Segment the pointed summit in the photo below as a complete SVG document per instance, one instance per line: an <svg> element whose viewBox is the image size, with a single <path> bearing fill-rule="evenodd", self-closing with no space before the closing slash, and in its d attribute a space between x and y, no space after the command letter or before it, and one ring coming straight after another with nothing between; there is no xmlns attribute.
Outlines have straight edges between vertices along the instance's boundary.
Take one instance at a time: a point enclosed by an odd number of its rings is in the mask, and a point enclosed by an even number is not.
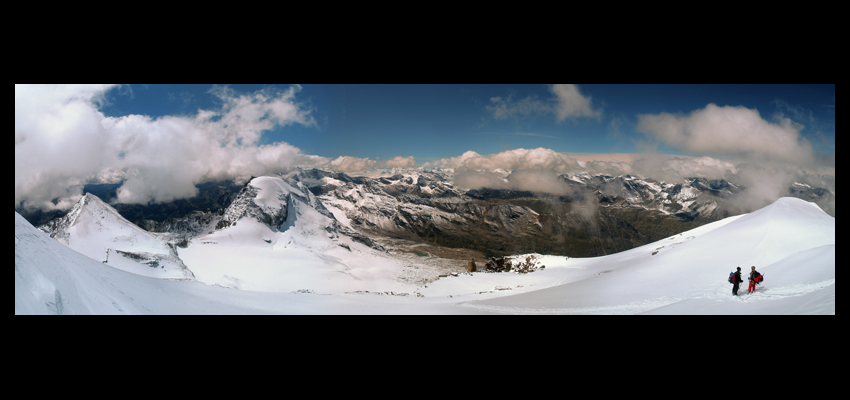
<svg viewBox="0 0 850 400"><path fill-rule="evenodd" d="M142 229L125 219L113 208L94 195L87 192L64 217L53 220L38 228L61 243L91 258L117 268L142 275L170 279L192 279L193 275L180 260L172 246L156 236Z"/></svg>
<svg viewBox="0 0 850 400"><path fill-rule="evenodd" d="M293 187L279 178L267 177L253 177L245 185L231 204L226 209L222 219L215 228L222 229L236 225L239 220L245 217L250 217L277 231L287 218L289 201L292 193L302 198L306 197L300 190Z"/></svg>
<svg viewBox="0 0 850 400"><path fill-rule="evenodd" d="M79 216L83 213L84 209L90 213L97 214L104 216L110 215L111 218L118 219L125 221L129 224L116 210L104 202L98 197L90 193L85 193L68 212L65 216L52 220L45 224L36 228L46 233L51 237L67 245L68 243L68 228L74 226Z"/></svg>

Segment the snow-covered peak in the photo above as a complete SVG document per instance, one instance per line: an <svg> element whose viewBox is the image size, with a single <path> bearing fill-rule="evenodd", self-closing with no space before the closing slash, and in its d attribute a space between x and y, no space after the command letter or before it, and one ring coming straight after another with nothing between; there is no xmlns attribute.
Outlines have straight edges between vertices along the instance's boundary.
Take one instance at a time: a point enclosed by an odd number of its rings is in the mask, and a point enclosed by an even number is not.
<svg viewBox="0 0 850 400"><path fill-rule="evenodd" d="M292 191L292 187L278 178L279 184L272 183L274 178L266 177L254 178L245 185L234 200L226 209L222 219L217 225L218 229L229 227L237 224L240 219L250 217L269 226L273 229L277 229L286 218L287 212L288 196Z"/></svg>
<svg viewBox="0 0 850 400"><path fill-rule="evenodd" d="M782 197L769 205L746 215L741 218L744 221L754 220L763 222L763 225L774 226L785 224L795 225L801 220L807 221L809 226L815 227L819 224L824 225L832 225L834 230L834 217L830 216L820 208L817 204L793 197ZM796 234L800 236L805 236L804 232L800 231Z"/></svg>
<svg viewBox="0 0 850 400"><path fill-rule="evenodd" d="M90 193L86 193L72 208L64 217L53 220L38 228L54 238L65 244L68 244L69 236L68 238L69 229L80 224L85 224L82 230L88 233L89 229L89 224L94 223L95 227L100 230L107 230L117 224L123 226L132 231L147 233L121 216L115 209L103 201L98 197Z"/></svg>
<svg viewBox="0 0 850 400"><path fill-rule="evenodd" d="M254 178L246 184L231 204L225 211L222 219L216 228L221 229L235 225L239 220L247 217L265 224L273 230L281 229L281 225L285 223L290 215L290 208L295 200L316 212L332 220L333 216L307 188L303 182L297 181L295 186L278 177L263 176Z"/></svg>
<svg viewBox="0 0 850 400"><path fill-rule="evenodd" d="M253 179L247 184L259 190L253 199L253 201L256 205L270 211L279 210L285 206L287 196L293 193L302 198L307 197L301 190L292 186L279 178L264 176Z"/></svg>
<svg viewBox="0 0 850 400"><path fill-rule="evenodd" d="M262 291L296 291L302 283L292 280L293 276L325 277L327 281L314 283L317 288L339 287L341 279L365 280L356 290L375 288L369 270L377 258L385 258L381 248L369 239L340 224L300 179L293 185L277 177L252 178L226 210L218 231L194 238L186 249L179 249L179 254L201 282L235 288ZM382 276L390 271L379 271Z"/></svg>
<svg viewBox="0 0 850 400"><path fill-rule="evenodd" d="M86 193L66 216L52 221L38 228L61 243L95 260L126 271L147 276L174 279L192 279L192 274L179 259L173 247L158 237L140 228L123 217L112 207L93 194Z"/></svg>

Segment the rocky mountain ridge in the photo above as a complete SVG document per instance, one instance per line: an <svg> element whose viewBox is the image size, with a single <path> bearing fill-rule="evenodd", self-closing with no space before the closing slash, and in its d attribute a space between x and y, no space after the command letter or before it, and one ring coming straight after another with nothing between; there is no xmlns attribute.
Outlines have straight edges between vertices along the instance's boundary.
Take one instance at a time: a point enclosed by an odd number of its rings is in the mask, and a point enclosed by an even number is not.
<svg viewBox="0 0 850 400"><path fill-rule="evenodd" d="M443 246L471 248L495 255L529 252L583 256L603 255L628 249L745 211L737 205L737 198L745 189L731 182L694 177L674 184L631 175L615 176L583 173L558 177L569 187L568 194L558 195L520 191L486 189L463 190L453 185L451 174L443 171L399 170L376 176L353 178L341 173L314 169L300 169L283 176L288 180L303 183L330 209L353 228L370 235L385 236L428 242ZM803 198L809 202L834 196L834 192L823 190Z"/></svg>
<svg viewBox="0 0 850 400"><path fill-rule="evenodd" d="M401 169L355 177L340 172L299 168L279 177L294 188L285 198L276 200L280 207L263 208L254 201L259 193L249 180L237 194L224 191L216 202L225 206L216 210L195 210L186 215L159 222L142 220L139 225L178 245L185 245L193 237L231 226L246 214L274 229L280 229L291 201L299 201L331 219L333 226L327 229L344 234L375 248L381 248L372 238L388 237L427 243L438 246L473 249L494 256L530 252L575 256L597 256L625 250L748 210L743 210L736 204L737 198L745 189L731 182L694 177L675 184L632 175L615 176L583 173L558 176L568 189L561 195L489 188L466 190L454 186L451 172L437 170ZM808 201L834 201L834 191L797 183L788 189L790 194ZM63 219L73 219L73 208Z"/></svg>
<svg viewBox="0 0 850 400"><path fill-rule="evenodd" d="M375 249L384 250L381 246L375 243L369 238L339 223L334 216L310 190L301 182L296 182L293 186L277 177L252 177L244 186L229 206L221 212L221 217L210 219L202 230L207 231L214 221L216 230L224 229L235 225L243 218L247 217L262 223L269 227L273 231L282 231L288 227L287 221L291 221L290 213L299 211L297 207L308 208L327 218L329 222L321 228L333 237L337 237L341 234ZM263 188L277 186L276 191Z"/></svg>

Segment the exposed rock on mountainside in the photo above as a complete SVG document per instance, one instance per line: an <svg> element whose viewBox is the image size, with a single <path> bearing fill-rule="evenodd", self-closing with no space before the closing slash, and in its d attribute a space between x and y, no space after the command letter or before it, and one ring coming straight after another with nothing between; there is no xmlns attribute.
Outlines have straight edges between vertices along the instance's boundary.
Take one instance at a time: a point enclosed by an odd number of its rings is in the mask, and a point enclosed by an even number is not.
<svg viewBox="0 0 850 400"><path fill-rule="evenodd" d="M416 240L443 246L471 248L492 255L532 252L578 256L597 256L625 250L707 223L744 212L734 201L743 189L728 181L688 177L685 183L672 184L630 175L618 176L579 174L559 177L571 188L570 194L560 196L522 191L483 189L465 191L452 186L450 174L440 171L400 170L381 176L353 178L341 173L312 169L299 169L285 176L287 180L303 183L348 226L368 234Z"/></svg>
<svg viewBox="0 0 850 400"><path fill-rule="evenodd" d="M454 186L451 172L437 170L403 169L373 172L370 176L353 177L340 172L298 168L280 177L294 189L264 203L255 201L261 194L253 183L270 177L254 178L236 192L226 183L199 185L198 203L207 206L167 218L161 222L145 219L137 220L139 225L176 245L185 246L191 238L231 226L244 216L249 216L274 229L279 229L286 220L291 202L297 200L331 219L327 231L344 234L371 247L381 248L372 238L402 239L439 246L470 249L492 256L532 252L584 257L604 255L629 249L726 217L751 211L740 204L739 198L746 189L726 180L713 180L694 177L679 183L669 183L632 175L615 176L581 173L557 177L564 185L566 194L558 195L513 190L485 188L466 190ZM834 191L796 183L788 189L789 194L822 205L834 204ZM73 209L64 217L49 224L57 224L74 217L77 212ZM170 207L149 205L150 208L165 209Z"/></svg>
<svg viewBox="0 0 850 400"><path fill-rule="evenodd" d="M279 178L269 177L251 178L242 189L231 204L225 209L221 218L216 225L216 229L223 229L237 224L239 220L245 217L251 218L264 224L274 231L288 229L287 222L293 220L289 214L297 211L296 207L305 207L313 210L327 219L321 228L331 235L337 235L341 234L370 247L380 250L385 250L369 238L338 222L335 217L309 189L301 182L296 182L293 186Z"/></svg>

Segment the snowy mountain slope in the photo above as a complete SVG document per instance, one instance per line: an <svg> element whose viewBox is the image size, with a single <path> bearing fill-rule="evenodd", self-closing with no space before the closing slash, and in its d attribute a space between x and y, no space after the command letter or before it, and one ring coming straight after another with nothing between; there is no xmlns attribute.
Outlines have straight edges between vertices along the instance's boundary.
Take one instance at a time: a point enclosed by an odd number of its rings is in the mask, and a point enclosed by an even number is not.
<svg viewBox="0 0 850 400"><path fill-rule="evenodd" d="M768 207L711 227L701 227L702 233L691 231L645 246L609 256L580 260L572 259L562 264L564 268L581 268L585 273L572 277L566 276L556 285L537 291L465 304L489 311L525 313L546 312L569 313L628 313L645 312L675 303L698 300L709 305L701 310L708 313L725 313L729 310L736 310L735 301L783 300L834 286L835 272L835 221L812 203L793 198L783 198ZM739 292L743 297L733 299L730 286L724 278L739 265L745 277L753 265L767 278L756 295L747 298L745 282ZM687 313L686 308L674 307L667 311Z"/></svg>
<svg viewBox="0 0 850 400"><path fill-rule="evenodd" d="M103 264L81 254L59 243L31 225L16 212L15 227L15 315L134 314L416 314L460 314L481 313L475 310L459 308L441 301L410 302L412 297L384 296L364 294L332 295L301 293L275 293L247 291L208 285L194 281L157 279L126 272Z"/></svg>
<svg viewBox="0 0 850 400"><path fill-rule="evenodd" d="M394 286L392 275L400 267L416 266L414 259L403 259L330 235L318 223L330 221L296 196L289 196L286 219L276 231L256 220L242 218L233 226L204 237L205 247L193 242L186 250L199 250L196 259L212 264L208 277L231 278L232 287L251 289L266 280L265 290L291 291L282 293L260 292L205 285L199 282L154 279L117 270L74 252L33 228L16 213L16 314L71 313L193 314L198 313L420 314L469 313L570 314L835 314L835 221L810 203L788 197L755 212L718 221L664 240L608 256L582 259L557 256L540 256L546 268L529 274L499 273L475 273L443 278L422 287ZM746 285L742 285L740 297L731 297L731 285L725 281L729 271L739 264L745 272L753 264L767 279L754 295L746 296ZM408 296L376 295L394 290ZM260 190L284 190L267 185ZM351 253L341 245L351 245Z"/></svg>
<svg viewBox="0 0 850 400"><path fill-rule="evenodd" d="M206 285L196 281L156 279L119 270L91 259L59 243L34 227L15 212L15 315L98 314L354 314L425 314L472 313L476 311L440 304L423 303L411 305L406 299L392 296L346 295L331 296L305 294L253 292Z"/></svg>
<svg viewBox="0 0 850 400"><path fill-rule="evenodd" d="M375 248L370 240L342 226L311 192L305 189L293 186L279 178L261 177L252 179L225 213L221 230L192 239L186 249L179 249L179 255L195 274L196 279L205 283L247 290L278 292L287 292L307 289L325 292L331 291L382 290L410 292L415 288L394 280L401 268L400 262Z"/></svg>
<svg viewBox="0 0 850 400"><path fill-rule="evenodd" d="M190 294L195 291L215 293L217 288L209 287L199 282L157 279L120 270L94 260L56 241L31 225L16 213L15 228L15 314L135 314L206 313L237 312L240 307L205 301Z"/></svg>
<svg viewBox="0 0 850 400"><path fill-rule="evenodd" d="M693 297L662 307L644 312L648 314L716 314L720 313L734 315L773 314L835 314L835 245L831 244L798 252L766 267L756 269L765 274L766 283L758 286L757 291L753 296L742 294L742 303L720 302L713 296ZM743 283L739 293L745 293L747 283Z"/></svg>
<svg viewBox="0 0 850 400"><path fill-rule="evenodd" d="M163 240L131 223L124 218L113 208L92 194L85 194L66 216L42 226L40 229L67 246L95 260L103 262L113 267L141 275L169 279L192 279L193 275L180 260L173 246Z"/></svg>

